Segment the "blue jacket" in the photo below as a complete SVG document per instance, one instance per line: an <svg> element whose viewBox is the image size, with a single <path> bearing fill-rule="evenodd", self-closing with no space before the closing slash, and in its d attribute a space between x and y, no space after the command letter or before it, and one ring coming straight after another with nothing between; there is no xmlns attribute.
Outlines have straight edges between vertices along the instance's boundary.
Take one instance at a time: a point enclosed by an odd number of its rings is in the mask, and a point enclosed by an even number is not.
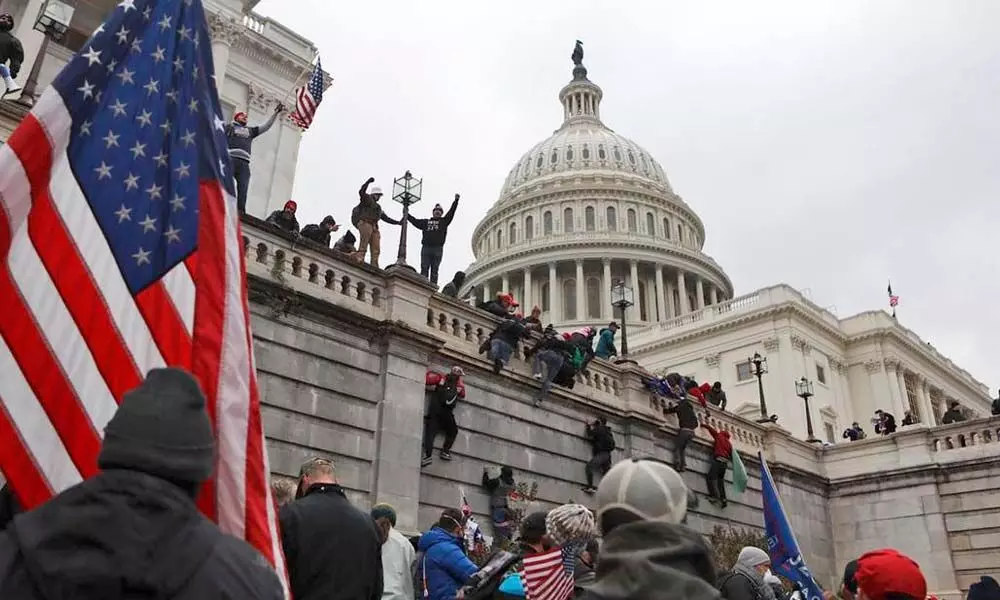
<svg viewBox="0 0 1000 600"><path fill-rule="evenodd" d="M610 328L605 328L601 330L599 339L595 351L595 355L601 358L606 359L612 356L617 356L617 351L614 342L614 333Z"/></svg>
<svg viewBox="0 0 1000 600"><path fill-rule="evenodd" d="M460 540L452 534L438 527L434 527L423 535L419 541L418 548L423 554L422 564L417 567L424 570L430 600L454 600L459 589L468 582L469 578L480 569L467 558L460 544Z"/></svg>

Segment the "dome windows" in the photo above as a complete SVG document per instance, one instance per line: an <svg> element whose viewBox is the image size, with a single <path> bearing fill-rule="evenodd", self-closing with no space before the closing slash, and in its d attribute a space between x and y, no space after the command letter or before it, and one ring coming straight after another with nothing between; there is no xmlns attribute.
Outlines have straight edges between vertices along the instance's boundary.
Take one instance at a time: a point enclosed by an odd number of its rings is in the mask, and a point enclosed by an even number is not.
<svg viewBox="0 0 1000 600"><path fill-rule="evenodd" d="M666 239L671 239L670 224L668 217L663 217L663 231Z"/></svg>
<svg viewBox="0 0 1000 600"><path fill-rule="evenodd" d="M570 145L566 150L565 159L569 162L573 161L574 155L573 149Z"/></svg>
<svg viewBox="0 0 1000 600"><path fill-rule="evenodd" d="M564 233L572 233L574 229L574 217L572 208L568 207L564 209L563 223L563 227Z"/></svg>
<svg viewBox="0 0 1000 600"><path fill-rule="evenodd" d="M606 152L603 146L604 145L599 145L598 148L598 158L603 161L607 158Z"/></svg>
<svg viewBox="0 0 1000 600"><path fill-rule="evenodd" d="M517 227L516 223L510 223L509 227L508 242L510 245L514 245L517 240Z"/></svg>
<svg viewBox="0 0 1000 600"><path fill-rule="evenodd" d="M536 168L541 169L544 163L544 156L540 153L537 158L536 164Z"/></svg>
<svg viewBox="0 0 1000 600"><path fill-rule="evenodd" d="M553 217L551 211L546 211L543 215L543 235L551 235L553 231Z"/></svg>
<svg viewBox="0 0 1000 600"><path fill-rule="evenodd" d="M585 144L582 149L582 157L585 161L590 159L590 151L589 146Z"/></svg>
<svg viewBox="0 0 1000 600"><path fill-rule="evenodd" d="M630 208L627 212L627 221L628 231L634 233L637 229L637 215L635 210Z"/></svg>
<svg viewBox="0 0 1000 600"><path fill-rule="evenodd" d="M533 216L530 215L525 217L524 236L525 240L529 240L533 239L533 233L534 229L533 222Z"/></svg>
<svg viewBox="0 0 1000 600"><path fill-rule="evenodd" d="M585 223L586 231L590 232L595 231L596 227L596 212L593 206L587 206L585 209Z"/></svg>
<svg viewBox="0 0 1000 600"><path fill-rule="evenodd" d="M607 227L608 231L617 231L617 222L616 211L614 207L610 206L606 208L606 213Z"/></svg>
<svg viewBox="0 0 1000 600"><path fill-rule="evenodd" d="M502 245L502 231L499 227L496 231L496 246L498 250L501 249Z"/></svg>
<svg viewBox="0 0 1000 600"><path fill-rule="evenodd" d="M513 178L515 181L520 174L521 168L521 164L519 163L515 168Z"/></svg>
<svg viewBox="0 0 1000 600"><path fill-rule="evenodd" d="M655 236L655 218L652 212L647 212L646 217L646 234L651 236Z"/></svg>
<svg viewBox="0 0 1000 600"><path fill-rule="evenodd" d="M576 289L577 282L573 279L565 279L563 282L563 317L567 320L577 320Z"/></svg>
<svg viewBox="0 0 1000 600"><path fill-rule="evenodd" d="M558 163L559 153L558 155L558 150L557 148L553 148L551 155L550 162L550 164L554 165Z"/></svg>
<svg viewBox="0 0 1000 600"><path fill-rule="evenodd" d="M642 171L647 174L649 170L645 155L640 153L639 157L640 159Z"/></svg>
<svg viewBox="0 0 1000 600"><path fill-rule="evenodd" d="M613 154L615 161L619 163L622 162L622 156L620 151L618 147L617 146L613 148Z"/></svg>
<svg viewBox="0 0 1000 600"><path fill-rule="evenodd" d="M634 154L630 149L627 153L627 155L628 159L631 165L635 166L636 164L636 159Z"/></svg>

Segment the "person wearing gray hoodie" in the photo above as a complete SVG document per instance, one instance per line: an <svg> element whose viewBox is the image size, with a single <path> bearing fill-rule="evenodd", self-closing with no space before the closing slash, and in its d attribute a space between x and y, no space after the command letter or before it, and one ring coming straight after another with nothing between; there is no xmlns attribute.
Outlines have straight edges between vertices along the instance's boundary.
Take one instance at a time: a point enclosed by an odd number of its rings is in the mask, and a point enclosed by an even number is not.
<svg viewBox="0 0 1000 600"><path fill-rule="evenodd" d="M757 547L747 546L742 549L731 571L722 576L719 581L719 589L723 597L727 600L777 600L772 587L765 582L765 577L770 571L771 562L768 553Z"/></svg>

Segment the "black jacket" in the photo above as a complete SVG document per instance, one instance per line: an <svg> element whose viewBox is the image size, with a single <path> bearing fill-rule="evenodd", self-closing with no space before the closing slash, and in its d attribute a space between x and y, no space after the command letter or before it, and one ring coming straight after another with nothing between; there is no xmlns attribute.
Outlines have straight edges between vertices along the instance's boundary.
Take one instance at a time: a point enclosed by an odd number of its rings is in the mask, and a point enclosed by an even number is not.
<svg viewBox="0 0 1000 600"><path fill-rule="evenodd" d="M280 581L261 555L242 541L226 535L199 513L189 493L162 479L134 471L108 470L71 488L32 511L18 515L0 538L0 598L50 600L69 598L84 600L111 600L133 598L205 599L284 599Z"/></svg>
<svg viewBox="0 0 1000 600"><path fill-rule="evenodd" d="M16 515L23 511L9 483L3 486L0 490L0 532L6 528Z"/></svg>
<svg viewBox="0 0 1000 600"><path fill-rule="evenodd" d="M17 78L24 59L24 52L21 42L10 32L0 32L0 64L8 63L9 68L12 78Z"/></svg>
<svg viewBox="0 0 1000 600"><path fill-rule="evenodd" d="M511 346L515 348L517 344L523 337L527 337L528 333L523 323L516 319L508 319L499 325L494 334L494 338L501 339Z"/></svg>
<svg viewBox="0 0 1000 600"><path fill-rule="evenodd" d="M673 413L677 414L680 428L697 430L699 426L699 421L695 411L694 405L689 399L685 398L680 400L671 407L664 409L664 414L669 414Z"/></svg>
<svg viewBox="0 0 1000 600"><path fill-rule="evenodd" d="M998 399L993 400L991 410L992 415L995 416L1000 415L1000 398L996 398Z"/></svg>
<svg viewBox="0 0 1000 600"><path fill-rule="evenodd" d="M279 514L283 543L293 596L297 600L379 600L383 592L381 546L374 523L368 514L352 506L338 484L313 484L301 499L282 507Z"/></svg>
<svg viewBox="0 0 1000 600"><path fill-rule="evenodd" d="M301 236L319 244L325 247L329 247L331 238L331 232L327 229L318 224L308 224L301 231Z"/></svg>
<svg viewBox="0 0 1000 600"><path fill-rule="evenodd" d="M289 215L283 210L275 210L267 217L266 222L272 224L281 229L293 233L299 233L299 224L294 214Z"/></svg>
<svg viewBox="0 0 1000 600"><path fill-rule="evenodd" d="M765 589L766 583L755 581L745 574L734 568L734 570L723 574L719 581L719 590L723 599L728 600L771 600L774 591L769 588Z"/></svg>
<svg viewBox="0 0 1000 600"><path fill-rule="evenodd" d="M588 424L586 429L588 441L591 443L592 449L595 454L599 452L611 452L616 448L616 443L611 429L608 426L599 424Z"/></svg>
<svg viewBox="0 0 1000 600"><path fill-rule="evenodd" d="M949 408L944 414L942 420L942 424L949 424L961 422L966 420L964 415L957 409Z"/></svg>
<svg viewBox="0 0 1000 600"><path fill-rule="evenodd" d="M453 201L449 210L440 218L418 219L408 214L408 219L411 224L417 228L423 231L422 242L423 246L439 247L444 246L446 239L448 228L451 223L458 205L458 199Z"/></svg>
<svg viewBox="0 0 1000 600"><path fill-rule="evenodd" d="M597 563L596 580L580 597L589 600L655 599L660 600L718 600L719 593L714 586L716 574L709 549L700 534L684 526L660 522L640 522L617 526L605 536Z"/></svg>

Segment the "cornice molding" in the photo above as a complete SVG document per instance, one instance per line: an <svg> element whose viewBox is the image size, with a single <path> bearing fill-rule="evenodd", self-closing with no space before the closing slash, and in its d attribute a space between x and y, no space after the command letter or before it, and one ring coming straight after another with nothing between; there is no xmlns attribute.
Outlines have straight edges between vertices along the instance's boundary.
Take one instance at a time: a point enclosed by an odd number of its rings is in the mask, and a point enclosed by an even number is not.
<svg viewBox="0 0 1000 600"><path fill-rule="evenodd" d="M808 339L792 333L790 339L793 349L797 350L807 355L811 352L812 347Z"/></svg>
<svg viewBox="0 0 1000 600"><path fill-rule="evenodd" d="M244 28L244 33L235 40L231 48L254 63L255 67L259 67L272 78L276 75L293 84L299 79L303 72L307 72L311 67L311 63L290 53L260 35Z"/></svg>

